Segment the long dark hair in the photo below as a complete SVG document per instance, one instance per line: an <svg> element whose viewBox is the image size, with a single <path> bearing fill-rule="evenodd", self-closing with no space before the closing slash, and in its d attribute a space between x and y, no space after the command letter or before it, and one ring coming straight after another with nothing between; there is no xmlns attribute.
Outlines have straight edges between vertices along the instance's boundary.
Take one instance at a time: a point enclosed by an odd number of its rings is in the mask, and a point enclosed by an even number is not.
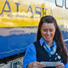
<svg viewBox="0 0 68 68"><path fill-rule="evenodd" d="M58 50L59 50L60 55L63 60L63 63L67 63L67 59L68 59L67 53L65 45L62 34L58 25L57 26L57 22L55 18L51 16L45 16L41 18L39 24L37 34L37 41L40 40L41 36L42 38L41 32L41 28L43 23L54 23L55 29L56 29L54 38L52 38L56 41Z"/></svg>

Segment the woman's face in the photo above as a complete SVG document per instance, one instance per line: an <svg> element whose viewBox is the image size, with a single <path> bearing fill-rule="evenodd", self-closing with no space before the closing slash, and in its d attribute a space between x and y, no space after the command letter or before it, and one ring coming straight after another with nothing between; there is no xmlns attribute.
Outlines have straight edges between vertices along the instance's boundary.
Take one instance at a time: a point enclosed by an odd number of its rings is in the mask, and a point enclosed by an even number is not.
<svg viewBox="0 0 68 68"><path fill-rule="evenodd" d="M41 29L41 34L43 38L47 43L52 42L55 34L55 28L54 23L43 23Z"/></svg>

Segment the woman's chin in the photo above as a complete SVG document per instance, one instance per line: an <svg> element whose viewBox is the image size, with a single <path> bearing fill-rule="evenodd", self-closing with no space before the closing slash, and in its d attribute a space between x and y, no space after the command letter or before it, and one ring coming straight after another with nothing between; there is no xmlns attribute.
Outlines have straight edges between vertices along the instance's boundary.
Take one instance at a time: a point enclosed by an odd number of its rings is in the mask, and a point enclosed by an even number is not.
<svg viewBox="0 0 68 68"><path fill-rule="evenodd" d="M51 40L49 39L45 40L48 42L51 42Z"/></svg>

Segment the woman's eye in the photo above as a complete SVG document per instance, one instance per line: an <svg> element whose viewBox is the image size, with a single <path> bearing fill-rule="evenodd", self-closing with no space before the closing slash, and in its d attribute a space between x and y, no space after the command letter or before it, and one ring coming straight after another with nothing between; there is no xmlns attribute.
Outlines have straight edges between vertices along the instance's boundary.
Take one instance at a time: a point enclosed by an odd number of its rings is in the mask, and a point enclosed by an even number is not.
<svg viewBox="0 0 68 68"><path fill-rule="evenodd" d="M43 30L45 32L48 30Z"/></svg>
<svg viewBox="0 0 68 68"><path fill-rule="evenodd" d="M51 33L53 30L50 30Z"/></svg>
<svg viewBox="0 0 68 68"><path fill-rule="evenodd" d="M53 29L49 30L45 30L47 29L43 30L45 32L49 31L52 32L53 32Z"/></svg>

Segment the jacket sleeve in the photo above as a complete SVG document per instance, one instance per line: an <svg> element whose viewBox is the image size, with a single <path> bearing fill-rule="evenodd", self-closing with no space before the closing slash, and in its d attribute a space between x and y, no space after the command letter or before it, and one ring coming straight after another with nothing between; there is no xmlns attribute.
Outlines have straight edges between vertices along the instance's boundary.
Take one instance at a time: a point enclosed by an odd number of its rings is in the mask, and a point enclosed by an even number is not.
<svg viewBox="0 0 68 68"><path fill-rule="evenodd" d="M32 44L27 48L23 61L23 68L27 68L27 65L31 63L31 62L35 62L36 60L36 50L34 44Z"/></svg>

